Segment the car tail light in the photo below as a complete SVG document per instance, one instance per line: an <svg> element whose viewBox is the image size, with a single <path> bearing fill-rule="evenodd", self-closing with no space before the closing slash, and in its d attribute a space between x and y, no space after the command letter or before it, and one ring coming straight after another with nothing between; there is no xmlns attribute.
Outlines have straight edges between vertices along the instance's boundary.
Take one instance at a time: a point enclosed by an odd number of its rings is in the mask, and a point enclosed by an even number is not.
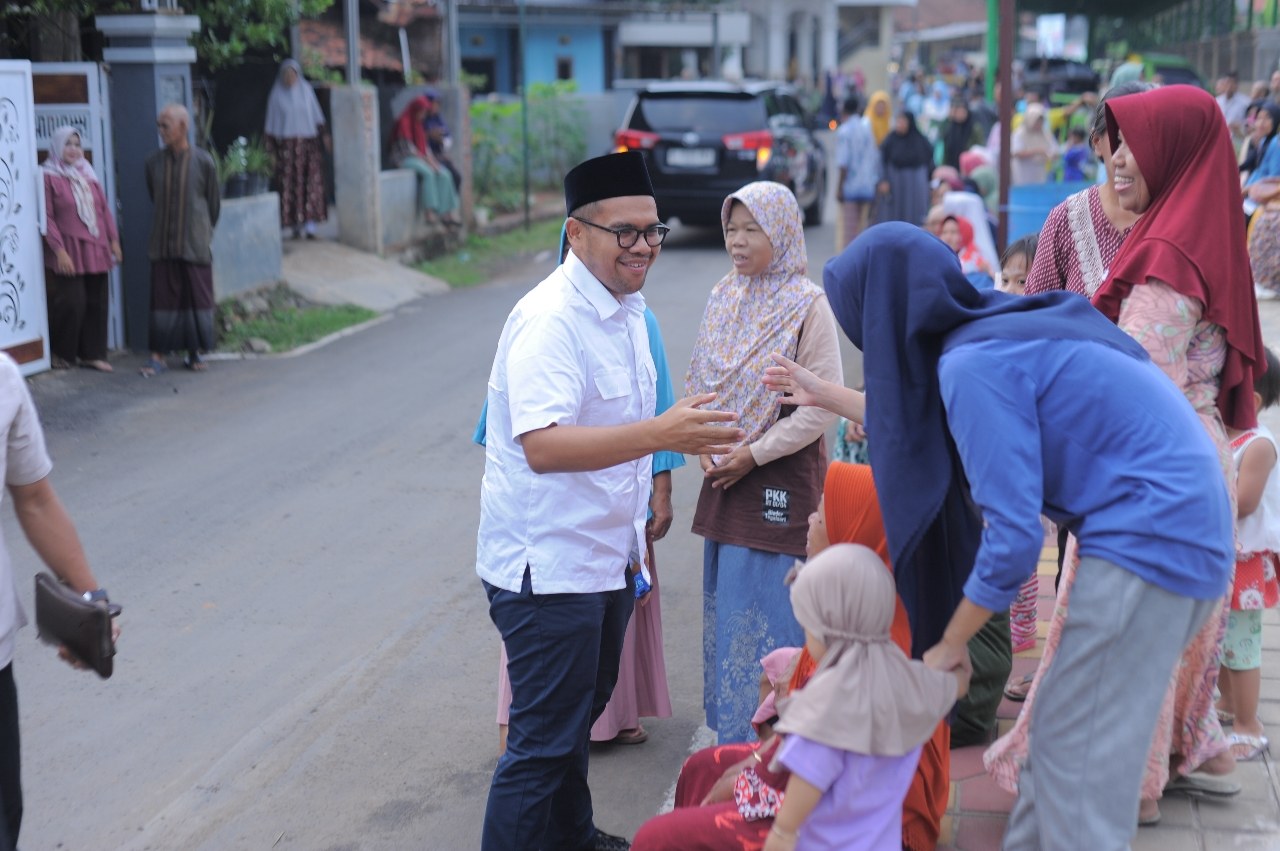
<svg viewBox="0 0 1280 851"><path fill-rule="evenodd" d="M728 151L755 151L755 157L758 170L762 170L768 162L772 153L773 137L770 131L753 131L742 133L725 135L721 140Z"/></svg>
<svg viewBox="0 0 1280 851"><path fill-rule="evenodd" d="M660 139L659 134L634 130L620 130L615 133L615 152L624 152L630 150L652 150Z"/></svg>

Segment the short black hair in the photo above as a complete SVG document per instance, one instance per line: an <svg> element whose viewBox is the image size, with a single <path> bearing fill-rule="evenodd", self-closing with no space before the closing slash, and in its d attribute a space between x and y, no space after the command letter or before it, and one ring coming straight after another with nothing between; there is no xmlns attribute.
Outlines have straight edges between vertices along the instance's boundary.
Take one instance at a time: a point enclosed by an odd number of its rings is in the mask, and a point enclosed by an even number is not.
<svg viewBox="0 0 1280 851"><path fill-rule="evenodd" d="M859 114L861 110L861 103L859 97L855 94L847 97L844 101L842 107L842 111L846 114L851 116Z"/></svg>
<svg viewBox="0 0 1280 851"><path fill-rule="evenodd" d="M1096 139L1107 133L1105 103L1112 98L1149 91L1157 87L1154 84L1140 81L1131 81L1113 86L1105 92L1099 101L1095 109L1094 118L1088 140L1091 144Z"/></svg>
<svg viewBox="0 0 1280 851"><path fill-rule="evenodd" d="M1261 397L1261 408L1268 408L1280 402L1280 360L1269 345L1264 347L1266 372L1255 376L1254 389Z"/></svg>
<svg viewBox="0 0 1280 851"><path fill-rule="evenodd" d="M1022 237L1009 244L1000 259L1000 264L1003 269L1015 257L1021 255L1026 256L1026 266L1029 273L1037 248L1039 236L1036 232Z"/></svg>
<svg viewBox="0 0 1280 851"><path fill-rule="evenodd" d="M1069 129L1068 134L1068 138L1077 138L1083 141L1087 140L1088 134L1085 128L1077 126Z"/></svg>

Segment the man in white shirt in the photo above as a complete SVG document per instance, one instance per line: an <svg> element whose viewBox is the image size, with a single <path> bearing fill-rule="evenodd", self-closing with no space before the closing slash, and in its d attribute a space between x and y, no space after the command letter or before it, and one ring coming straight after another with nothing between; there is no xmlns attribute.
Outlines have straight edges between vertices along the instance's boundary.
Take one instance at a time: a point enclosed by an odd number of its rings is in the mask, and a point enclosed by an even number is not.
<svg viewBox="0 0 1280 851"><path fill-rule="evenodd" d="M35 407L17 364L7 355L0 352L0 466L20 527L39 558L55 575L87 601L108 603L107 595L93 575L73 523L56 494L48 477L52 469ZM0 849L16 849L23 812L23 801L20 777L20 756L19 714L12 665L17 630L27 624L4 537L0 532ZM59 654L74 666L84 668L64 646ZM119 635L119 624L113 624L113 642Z"/></svg>
<svg viewBox="0 0 1280 851"><path fill-rule="evenodd" d="M1216 99L1224 115L1234 141L1238 144L1245 134L1245 122L1247 109L1251 99L1238 91L1238 74L1233 71L1220 78L1217 85L1218 93Z"/></svg>
<svg viewBox="0 0 1280 851"><path fill-rule="evenodd" d="M490 601L490 614L506 645L512 694L507 748L494 771L481 842L485 851L516 849L619 851L630 843L595 829L587 780L589 729L606 705L615 684L623 638L634 603L634 582L628 565L641 564L650 486L650 454L661 449L693 454L722 454L743 437L733 413L699 410L714 394L685 398L655 418L655 375L639 291L669 229L657 219L657 207L642 154L631 152L587 160L565 176L569 252L563 264L516 304L503 329L488 386L488 434L476 568Z"/></svg>

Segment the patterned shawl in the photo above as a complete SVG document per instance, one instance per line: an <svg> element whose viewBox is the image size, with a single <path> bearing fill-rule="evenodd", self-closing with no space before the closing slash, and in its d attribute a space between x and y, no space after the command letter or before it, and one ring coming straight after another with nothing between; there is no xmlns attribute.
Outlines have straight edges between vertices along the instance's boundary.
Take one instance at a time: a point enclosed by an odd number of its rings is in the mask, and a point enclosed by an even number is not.
<svg viewBox="0 0 1280 851"><path fill-rule="evenodd" d="M822 290L807 278L807 253L800 210L792 191L775 182L757 181L728 196L722 208L722 226L727 226L734 200L744 204L764 232L773 247L772 263L761 276L744 276L733 270L712 288L700 327L686 381L686 395L717 392L715 407L740 413L739 425L746 433L745 445L754 442L777 421L782 406L777 395L765 388L761 379L774 351L794 358L803 319Z"/></svg>

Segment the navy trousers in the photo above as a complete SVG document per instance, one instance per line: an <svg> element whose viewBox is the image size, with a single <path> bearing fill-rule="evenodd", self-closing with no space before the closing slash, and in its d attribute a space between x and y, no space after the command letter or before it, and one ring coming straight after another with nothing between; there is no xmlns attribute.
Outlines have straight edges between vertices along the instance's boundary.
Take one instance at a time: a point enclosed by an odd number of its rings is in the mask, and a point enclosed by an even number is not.
<svg viewBox="0 0 1280 851"><path fill-rule="evenodd" d="M625 587L613 592L533 595L528 568L518 594L483 583L490 603L490 615L506 646L512 695L506 751L497 763L489 793L482 837L482 851L573 851L589 846L595 833L590 793L587 783L590 729L607 704L617 680L621 650L634 603L634 583L628 570L618 567L627 574Z"/></svg>

